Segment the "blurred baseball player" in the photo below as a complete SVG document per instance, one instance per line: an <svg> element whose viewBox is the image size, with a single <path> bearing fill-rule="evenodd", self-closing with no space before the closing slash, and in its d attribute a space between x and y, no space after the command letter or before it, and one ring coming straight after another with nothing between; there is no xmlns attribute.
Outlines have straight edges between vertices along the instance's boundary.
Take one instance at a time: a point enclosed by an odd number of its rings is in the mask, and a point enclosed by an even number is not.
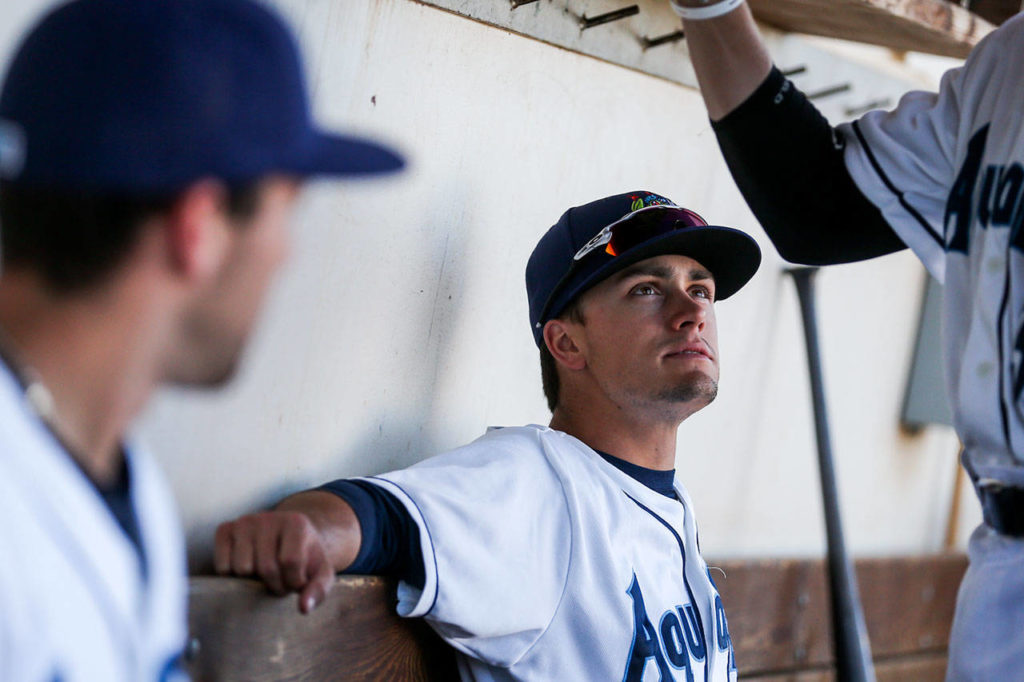
<svg viewBox="0 0 1024 682"><path fill-rule="evenodd" d="M708 225L699 216L647 191L610 197L568 210L538 243L526 269L533 338L541 350L544 387L553 415L550 425L494 429L473 443L406 469L375 477L335 482L285 500L275 511L244 517L217 529L216 564L220 573L259 574L275 592L298 591L304 611L322 599L337 571L396 574L400 579L398 611L405 616L424 616L457 651L463 680L736 680L735 661L722 604L699 550L691 500L674 472L678 424L715 399L719 372L714 301L734 294L756 271L761 253L752 238L733 229Z"/></svg>
<svg viewBox="0 0 1024 682"><path fill-rule="evenodd" d="M80 0L51 11L24 39L11 63L0 93L0 214L2 245L0 284L0 615L0 679L21 682L137 682L178 677L177 659L185 639L186 590L183 542L169 492L153 461L125 440L126 431L158 383L215 385L231 376L270 279L286 251L285 220L303 177L393 170L402 164L395 155L375 145L319 132L311 120L296 46L279 18L249 0Z"/></svg>
<svg viewBox="0 0 1024 682"><path fill-rule="evenodd" d="M944 287L944 340L947 382L958 433L965 447L963 461L981 500L985 520L969 542L970 567L961 587L952 635L948 680L1024 679L1024 548L1024 253L1024 16L1016 16L985 39L961 67L945 74L938 93L912 92L891 112L874 111L851 123L832 128L800 92L774 68L743 0L672 0L685 25L691 54L720 145L742 191L784 258L812 265L856 261L910 247Z"/></svg>

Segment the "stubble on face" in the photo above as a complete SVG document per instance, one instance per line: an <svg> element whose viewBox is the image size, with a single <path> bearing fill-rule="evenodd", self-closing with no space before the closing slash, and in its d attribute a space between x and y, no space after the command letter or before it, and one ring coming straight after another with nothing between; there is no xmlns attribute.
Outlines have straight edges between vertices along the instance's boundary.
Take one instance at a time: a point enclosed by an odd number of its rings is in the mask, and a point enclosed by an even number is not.
<svg viewBox="0 0 1024 682"><path fill-rule="evenodd" d="M694 378L666 388L652 396L653 402L672 403L697 403L706 406L715 400L718 392L718 381L705 374L700 374Z"/></svg>

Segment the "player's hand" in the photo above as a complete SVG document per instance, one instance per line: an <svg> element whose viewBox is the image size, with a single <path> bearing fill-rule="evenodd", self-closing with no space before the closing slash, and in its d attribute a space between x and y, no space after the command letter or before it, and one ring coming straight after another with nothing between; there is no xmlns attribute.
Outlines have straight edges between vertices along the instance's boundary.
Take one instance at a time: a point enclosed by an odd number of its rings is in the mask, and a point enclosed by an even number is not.
<svg viewBox="0 0 1024 682"><path fill-rule="evenodd" d="M293 511L271 511L247 515L219 525L215 538L215 569L220 575L257 576L275 593L281 595L291 592L299 593L299 611L307 614L323 601L334 583L334 569L327 557L323 538L307 515Z"/></svg>

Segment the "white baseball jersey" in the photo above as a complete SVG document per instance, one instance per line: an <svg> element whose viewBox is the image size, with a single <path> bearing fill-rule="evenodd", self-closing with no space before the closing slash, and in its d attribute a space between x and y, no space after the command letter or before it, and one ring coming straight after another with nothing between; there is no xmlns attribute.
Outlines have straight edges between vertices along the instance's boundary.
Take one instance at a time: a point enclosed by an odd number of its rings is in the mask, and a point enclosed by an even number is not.
<svg viewBox="0 0 1024 682"><path fill-rule="evenodd" d="M22 682L144 682L184 678L175 664L186 638L186 588L183 540L172 499L153 461L137 452L130 453L128 463L131 493L147 562L143 572L139 555L91 483L26 404L21 388L5 366L0 362L0 680Z"/></svg>
<svg viewBox="0 0 1024 682"><path fill-rule="evenodd" d="M400 583L398 612L405 617L423 616L459 653L459 668L465 680L642 680L736 680L735 662L722 602L697 547L696 526L688 494L676 479L677 500L657 493L615 468L589 447L565 433L538 426L494 429L473 443L400 471L365 479L393 493L419 526L426 576L423 590Z"/></svg>
<svg viewBox="0 0 1024 682"><path fill-rule="evenodd" d="M966 449L966 465L979 477L1024 486L1024 401L1024 232L1020 231L1024 220L1024 15L1019 15L985 38L962 67L945 74L938 93L911 92L892 113L872 112L851 125L841 126L847 141L845 160L856 183L936 278L945 285L943 328L947 383L956 427Z"/></svg>

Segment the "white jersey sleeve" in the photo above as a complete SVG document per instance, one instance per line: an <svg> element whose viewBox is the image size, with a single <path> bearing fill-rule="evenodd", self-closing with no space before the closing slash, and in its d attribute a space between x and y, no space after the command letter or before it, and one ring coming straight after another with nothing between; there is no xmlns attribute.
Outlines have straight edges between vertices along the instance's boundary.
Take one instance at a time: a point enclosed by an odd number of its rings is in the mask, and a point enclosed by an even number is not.
<svg viewBox="0 0 1024 682"><path fill-rule="evenodd" d="M496 429L473 443L406 469L366 479L395 495L404 504L420 528L426 582L422 591L403 582L399 588L399 614L410 617L425 616L452 645L469 655L502 666L512 666L545 631L556 610L566 585L571 543L565 493L538 443L536 429Z"/></svg>
<svg viewBox="0 0 1024 682"><path fill-rule="evenodd" d="M859 188L880 210L899 236L918 256L936 279L944 282L945 270L947 206L976 124L976 112L991 108L991 99L1000 97L998 84L1019 68L1019 56L1007 59L1007 51L1018 38L1021 21L1019 17L987 37L972 53L963 67L951 70L944 75L938 93L915 91L904 96L893 111L872 111L855 122L838 126L846 142L845 159L847 167ZM1019 87L1018 78L1012 78L1012 87Z"/></svg>

